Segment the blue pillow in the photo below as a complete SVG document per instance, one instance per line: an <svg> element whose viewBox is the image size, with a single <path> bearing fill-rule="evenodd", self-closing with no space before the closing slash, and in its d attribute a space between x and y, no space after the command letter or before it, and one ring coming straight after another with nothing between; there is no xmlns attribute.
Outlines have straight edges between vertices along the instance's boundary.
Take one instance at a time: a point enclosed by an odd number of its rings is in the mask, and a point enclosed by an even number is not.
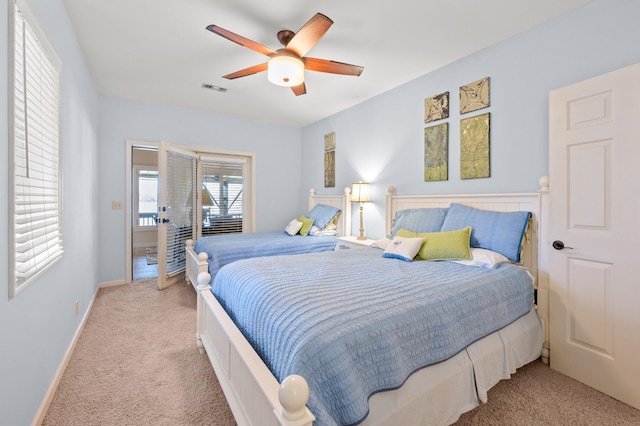
<svg viewBox="0 0 640 426"><path fill-rule="evenodd" d="M401 210L396 213L390 236L392 239L399 230L403 228L417 233L436 232L440 231L447 214L448 208L416 208Z"/></svg>
<svg viewBox="0 0 640 426"><path fill-rule="evenodd" d="M308 213L306 217L313 220L313 225L316 226L322 230L342 211L338 208L324 204L317 204Z"/></svg>
<svg viewBox="0 0 640 426"><path fill-rule="evenodd" d="M500 212L478 209L460 204L452 203L440 231L449 231L471 226L472 228L470 246L474 248L483 248L497 252L516 262L520 262L520 247L531 213L526 211Z"/></svg>

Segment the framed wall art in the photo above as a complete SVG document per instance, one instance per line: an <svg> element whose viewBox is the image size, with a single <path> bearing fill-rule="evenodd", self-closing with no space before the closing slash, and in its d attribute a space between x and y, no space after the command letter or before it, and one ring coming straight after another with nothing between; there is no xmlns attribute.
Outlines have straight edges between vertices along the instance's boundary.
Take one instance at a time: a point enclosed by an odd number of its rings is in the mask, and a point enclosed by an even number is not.
<svg viewBox="0 0 640 426"><path fill-rule="evenodd" d="M424 139L424 182L435 181L444 181L448 180L448 122L425 128Z"/></svg>
<svg viewBox="0 0 640 426"><path fill-rule="evenodd" d="M460 99L460 113L462 114L474 111L488 107L490 104L490 82L489 77L487 77L460 87L459 89Z"/></svg>
<svg viewBox="0 0 640 426"><path fill-rule="evenodd" d="M331 187L335 187L335 132L331 132L331 133L324 135L324 186L327 188Z"/></svg>
<svg viewBox="0 0 640 426"><path fill-rule="evenodd" d="M460 120L460 179L470 179L490 177L490 113L483 114Z"/></svg>
<svg viewBox="0 0 640 426"><path fill-rule="evenodd" d="M449 117L449 92L445 92L438 95L433 96L425 99L425 114L424 123L435 121Z"/></svg>
<svg viewBox="0 0 640 426"><path fill-rule="evenodd" d="M331 132L331 133L325 135L324 138L324 148L325 152L332 151L336 150L335 149L335 132Z"/></svg>

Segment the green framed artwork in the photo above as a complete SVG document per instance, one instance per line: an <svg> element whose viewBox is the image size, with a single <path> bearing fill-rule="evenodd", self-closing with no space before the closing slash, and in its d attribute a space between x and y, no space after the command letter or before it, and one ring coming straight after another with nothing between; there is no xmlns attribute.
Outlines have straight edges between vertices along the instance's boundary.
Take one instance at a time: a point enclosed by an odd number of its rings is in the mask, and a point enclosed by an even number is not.
<svg viewBox="0 0 640 426"><path fill-rule="evenodd" d="M480 115L464 119L460 121L460 179L470 179L490 177L490 112Z"/></svg>
<svg viewBox="0 0 640 426"><path fill-rule="evenodd" d="M425 128L424 137L424 182L437 181L444 181L448 180L448 123L443 123L437 125Z"/></svg>
<svg viewBox="0 0 640 426"><path fill-rule="evenodd" d="M335 132L331 132L331 133L324 135L324 186L328 188L331 187L335 187Z"/></svg>
<svg viewBox="0 0 640 426"><path fill-rule="evenodd" d="M327 188L331 188L335 187L335 151L328 151L330 152L325 152L324 157L325 172L324 175L324 186Z"/></svg>

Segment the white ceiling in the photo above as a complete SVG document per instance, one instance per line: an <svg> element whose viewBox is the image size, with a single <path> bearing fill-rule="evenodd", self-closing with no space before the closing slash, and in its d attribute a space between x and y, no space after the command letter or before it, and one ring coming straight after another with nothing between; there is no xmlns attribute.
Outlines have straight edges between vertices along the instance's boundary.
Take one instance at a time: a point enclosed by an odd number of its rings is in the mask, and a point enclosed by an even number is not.
<svg viewBox="0 0 640 426"><path fill-rule="evenodd" d="M63 0L71 19L98 90L101 94L245 117L256 120L296 126L305 126L354 105L586 3L591 0L325 0L320 2L281 0ZM333 25L308 55L363 66L365 71L358 77L311 72L305 72L307 94L297 97L288 89L269 83L265 72L233 80L226 80L220 76L266 61L267 57L205 30L206 25L215 24L275 50L282 47L276 39L277 32L282 29L297 31L318 11L335 21ZM229 89L226 93L202 89L203 82Z"/></svg>

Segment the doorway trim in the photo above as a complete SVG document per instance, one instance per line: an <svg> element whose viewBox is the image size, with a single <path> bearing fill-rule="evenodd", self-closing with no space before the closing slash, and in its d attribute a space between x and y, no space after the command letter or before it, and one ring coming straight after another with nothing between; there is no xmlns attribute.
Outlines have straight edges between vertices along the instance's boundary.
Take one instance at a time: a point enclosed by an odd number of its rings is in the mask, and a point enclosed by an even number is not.
<svg viewBox="0 0 640 426"><path fill-rule="evenodd" d="M159 149L159 142L154 142L126 139L126 168L125 179L126 183L124 204L125 220L125 284L131 283L133 278L132 263L132 216L132 186L133 182L132 177L133 162L132 151L135 148Z"/></svg>

